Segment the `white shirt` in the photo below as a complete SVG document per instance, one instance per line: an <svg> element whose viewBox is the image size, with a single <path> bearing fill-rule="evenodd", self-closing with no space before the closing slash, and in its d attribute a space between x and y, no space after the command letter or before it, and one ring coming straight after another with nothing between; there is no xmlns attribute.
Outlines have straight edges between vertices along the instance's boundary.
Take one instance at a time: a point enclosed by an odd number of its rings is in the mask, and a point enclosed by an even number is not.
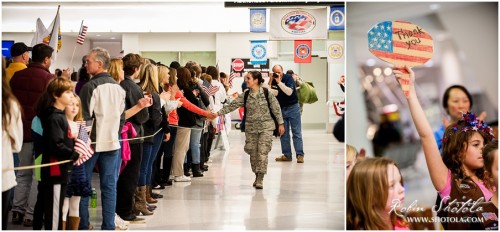
<svg viewBox="0 0 500 232"><path fill-rule="evenodd" d="M212 80L211 84L220 88L214 96L214 106L213 110L214 112L218 112L223 107L222 102L224 102L226 100L227 96L226 91L223 84L220 81L216 80Z"/></svg>
<svg viewBox="0 0 500 232"><path fill-rule="evenodd" d="M23 142L23 127L21 118L20 107L17 103L12 100L11 100L10 123L6 128L2 128L2 187L2 192L6 191L12 188L17 185L16 178L14 170L4 171L3 170L8 169L14 168L14 164L13 153L21 150ZM14 143L12 144L9 137L9 133L13 137Z"/></svg>

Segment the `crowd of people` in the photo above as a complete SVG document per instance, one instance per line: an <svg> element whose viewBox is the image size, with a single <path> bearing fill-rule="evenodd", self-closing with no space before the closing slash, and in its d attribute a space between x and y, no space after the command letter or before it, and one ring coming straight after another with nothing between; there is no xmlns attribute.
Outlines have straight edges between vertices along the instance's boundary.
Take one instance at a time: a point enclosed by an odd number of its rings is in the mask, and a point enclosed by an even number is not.
<svg viewBox="0 0 500 232"><path fill-rule="evenodd" d="M212 144L220 118L239 107L245 107L247 120L246 141L244 151L248 153L256 179L253 185L256 189L263 189L263 177L267 170L268 154L271 150L273 131L279 131L276 135L281 137L283 156L277 157L276 161L291 161L290 127L298 163L304 162L299 105L294 80L291 75L283 74L283 69L279 64L273 68L275 75L266 86L260 72L249 72L245 78L249 91L232 100L227 94L227 81L215 66L203 67L195 61L190 61L183 66L174 61L168 66L132 53L113 59L104 48L93 48L82 59L82 65L76 75L78 79L76 83L71 81L69 69L59 70L55 75L49 71L53 48L42 43L31 48L22 43L16 43L12 49L12 62L6 69L4 61L2 93L3 152L2 221L3 229L7 229L9 211L12 211L12 222L36 229L53 229L86 230L94 228L90 221L89 210L93 173L97 171L102 205L101 230L127 229L127 222L144 220L140 215L153 215L158 199L164 197L151 190L171 185L175 182L189 182L192 178L203 177L203 172L207 170ZM51 165L47 167L28 168L14 171L14 167L26 167L34 164Z"/></svg>
<svg viewBox="0 0 500 232"><path fill-rule="evenodd" d="M423 151L432 183L437 193L436 204L431 210L436 212L439 219L439 227L426 229L465 230L498 230L498 145L493 128L489 126L483 121L486 115L482 113L478 116L470 112L473 99L465 87L457 85L449 87L445 92L443 99L443 106L451 118L443 117L443 126L435 132L433 132L415 92L415 75L410 67L395 67L393 72L397 80L403 78L404 73L408 73L410 78L409 94L406 98L413 121L421 140ZM364 158L364 155L359 155L354 147L347 145L347 206L346 221L348 230L396 230L421 229L429 225L423 220L433 221L437 218L420 213L426 209L415 206L404 207L405 187L401 171L396 162L386 157Z"/></svg>

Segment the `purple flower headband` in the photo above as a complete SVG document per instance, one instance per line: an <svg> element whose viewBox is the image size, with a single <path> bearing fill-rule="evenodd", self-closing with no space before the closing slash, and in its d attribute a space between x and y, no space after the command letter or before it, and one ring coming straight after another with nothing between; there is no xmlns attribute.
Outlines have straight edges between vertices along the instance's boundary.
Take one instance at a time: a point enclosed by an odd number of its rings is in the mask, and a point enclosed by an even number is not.
<svg viewBox="0 0 500 232"><path fill-rule="evenodd" d="M495 139L492 128L482 121L479 121L474 113L470 112L467 112L462 114L462 118L458 121L460 122L464 121L466 124L463 128L462 126L461 132L475 131L479 132L483 132L487 134L489 140L493 140ZM449 138L450 137L456 132L459 130L457 125L454 125L451 132L444 136L444 137L441 141L444 143L448 142Z"/></svg>

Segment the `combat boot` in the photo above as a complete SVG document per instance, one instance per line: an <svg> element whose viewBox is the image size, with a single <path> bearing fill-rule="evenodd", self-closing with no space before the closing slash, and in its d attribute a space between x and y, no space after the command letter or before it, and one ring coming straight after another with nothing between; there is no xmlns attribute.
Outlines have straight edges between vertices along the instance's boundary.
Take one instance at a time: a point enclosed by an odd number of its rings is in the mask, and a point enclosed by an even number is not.
<svg viewBox="0 0 500 232"><path fill-rule="evenodd" d="M264 174L261 173L257 173L256 181L255 184L255 188L258 189L263 189L263 182Z"/></svg>

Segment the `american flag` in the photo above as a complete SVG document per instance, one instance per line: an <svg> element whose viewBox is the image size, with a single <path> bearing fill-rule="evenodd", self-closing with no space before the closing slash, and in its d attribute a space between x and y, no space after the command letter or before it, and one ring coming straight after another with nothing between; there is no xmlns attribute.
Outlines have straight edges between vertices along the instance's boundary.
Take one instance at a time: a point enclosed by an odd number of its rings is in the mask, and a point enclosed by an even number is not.
<svg viewBox="0 0 500 232"><path fill-rule="evenodd" d="M433 57L433 41L431 36L419 26L408 22L400 21L384 21L372 27L368 34L369 51L379 58L389 63L396 65L406 65L410 67L414 67L423 64Z"/></svg>
<svg viewBox="0 0 500 232"><path fill-rule="evenodd" d="M219 88L218 86L215 86L208 82L209 81L204 80L202 87L203 90L207 95L212 96L213 96L218 92Z"/></svg>
<svg viewBox="0 0 500 232"><path fill-rule="evenodd" d="M314 23L312 19L303 15L299 16L301 17L295 17L291 20L286 22L286 24L290 30L303 31L311 27Z"/></svg>
<svg viewBox="0 0 500 232"><path fill-rule="evenodd" d="M77 44L83 45L85 38L87 30L88 27L84 25L83 24L77 38Z"/></svg>
<svg viewBox="0 0 500 232"><path fill-rule="evenodd" d="M235 72L231 72L228 83L229 87L232 88L232 82L235 77L239 76L239 74Z"/></svg>
<svg viewBox="0 0 500 232"><path fill-rule="evenodd" d="M94 152L90 145L90 140L88 135L88 131L86 125L80 124L80 127L78 136L75 140L75 151L81 155L77 161L76 162L77 167L86 161L92 156Z"/></svg>

